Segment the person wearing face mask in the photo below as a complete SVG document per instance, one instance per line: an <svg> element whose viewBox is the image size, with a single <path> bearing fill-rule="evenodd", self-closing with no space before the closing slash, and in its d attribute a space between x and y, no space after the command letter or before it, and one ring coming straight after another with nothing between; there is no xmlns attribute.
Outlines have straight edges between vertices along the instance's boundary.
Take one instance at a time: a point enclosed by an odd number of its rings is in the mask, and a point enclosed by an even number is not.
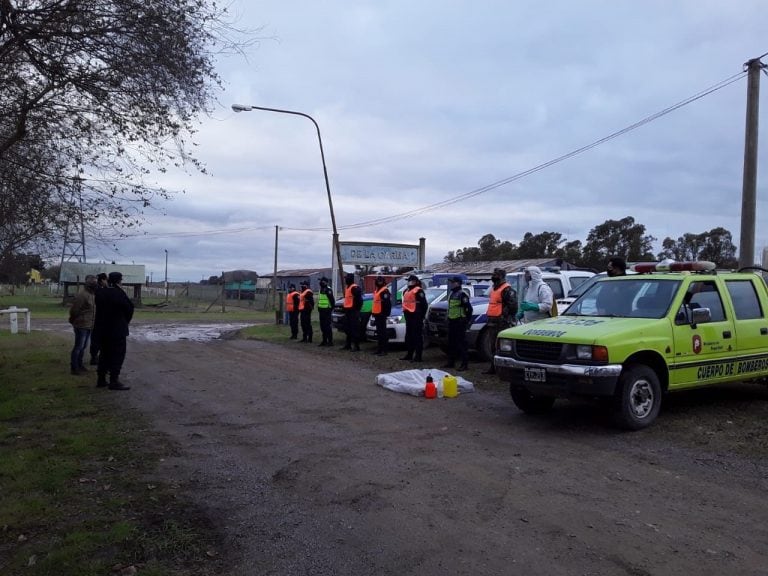
<svg viewBox="0 0 768 576"><path fill-rule="evenodd" d="M318 346L333 346L332 311L335 304L335 297L326 277L320 278L320 289L317 299L317 305L322 341Z"/></svg>
<svg viewBox="0 0 768 576"><path fill-rule="evenodd" d="M421 286L421 282L417 276L412 274L408 278L408 287L403 291L402 300L402 304L406 325L406 334L405 338L406 350L406 355L400 359L403 360L417 362L422 362L423 342L423 327L428 305L424 291Z"/></svg>
<svg viewBox="0 0 768 576"><path fill-rule="evenodd" d="M525 280L527 284L524 295L524 299L520 304L517 319L522 320L527 323L550 317L551 308L557 304L555 304L551 288L543 281L541 269L536 266L530 266L525 269Z"/></svg>
<svg viewBox="0 0 768 576"><path fill-rule="evenodd" d="M489 302L487 314L488 318L487 326L494 348L492 352L496 352L495 345L497 336L500 331L512 326L518 310L517 293L506 281L506 269L495 268L491 278L493 286L489 294ZM494 360L492 355L490 367L483 374L495 374Z"/></svg>
<svg viewBox="0 0 768 576"><path fill-rule="evenodd" d="M341 349L355 352L360 350L359 342L360 340L360 313L363 303L362 291L355 282L354 274L349 273L345 275L345 282L346 286L344 294L344 301L343 306L345 317L346 344Z"/></svg>
<svg viewBox="0 0 768 576"><path fill-rule="evenodd" d="M448 312L447 316L448 328L448 353L449 359L443 368L454 368L456 359L461 361L457 371L467 370L468 354L466 338L466 332L472 315L473 309L468 295L462 289L462 279L458 275L449 279L450 293L448 299Z"/></svg>
<svg viewBox="0 0 768 576"><path fill-rule="evenodd" d="M372 315L376 326L377 346L373 353L379 356L386 355L388 350L388 343L387 320L391 312L391 295L385 281L384 277L379 275L375 280L375 288L372 309Z"/></svg>

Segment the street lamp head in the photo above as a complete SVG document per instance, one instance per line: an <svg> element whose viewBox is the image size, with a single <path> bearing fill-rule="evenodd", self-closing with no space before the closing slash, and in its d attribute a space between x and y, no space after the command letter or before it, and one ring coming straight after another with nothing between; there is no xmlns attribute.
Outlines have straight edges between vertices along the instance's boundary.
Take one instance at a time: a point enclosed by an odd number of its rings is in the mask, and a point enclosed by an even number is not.
<svg viewBox="0 0 768 576"><path fill-rule="evenodd" d="M252 107L247 105L237 104L233 104L231 107L233 111L237 113L245 111L251 111Z"/></svg>

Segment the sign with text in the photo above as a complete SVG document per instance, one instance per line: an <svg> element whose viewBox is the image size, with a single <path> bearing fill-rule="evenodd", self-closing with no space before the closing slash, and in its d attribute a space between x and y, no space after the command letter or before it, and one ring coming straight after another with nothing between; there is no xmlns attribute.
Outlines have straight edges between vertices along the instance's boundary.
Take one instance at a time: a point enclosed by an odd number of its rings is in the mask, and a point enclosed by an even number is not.
<svg viewBox="0 0 768 576"><path fill-rule="evenodd" d="M343 264L369 265L374 266L413 267L419 266L419 245L375 243L369 242L340 242L341 255Z"/></svg>

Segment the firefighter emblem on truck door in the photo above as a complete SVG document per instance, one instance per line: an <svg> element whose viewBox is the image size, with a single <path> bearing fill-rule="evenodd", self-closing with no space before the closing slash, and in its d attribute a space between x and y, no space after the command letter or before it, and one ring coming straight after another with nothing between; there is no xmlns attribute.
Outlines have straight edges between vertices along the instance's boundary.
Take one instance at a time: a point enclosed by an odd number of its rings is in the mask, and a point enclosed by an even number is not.
<svg viewBox="0 0 768 576"><path fill-rule="evenodd" d="M697 334L695 334L692 338L692 349L694 354L698 354L701 352L702 348L702 341L701 337Z"/></svg>

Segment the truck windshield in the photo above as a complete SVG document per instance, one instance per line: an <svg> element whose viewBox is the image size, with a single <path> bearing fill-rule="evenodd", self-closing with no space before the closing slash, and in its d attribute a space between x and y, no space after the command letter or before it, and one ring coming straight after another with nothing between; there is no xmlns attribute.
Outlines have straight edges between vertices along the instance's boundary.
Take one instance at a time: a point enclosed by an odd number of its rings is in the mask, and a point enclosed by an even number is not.
<svg viewBox="0 0 768 576"><path fill-rule="evenodd" d="M677 292L681 281L676 279L642 278L625 278L608 279L594 283L572 304L563 315L568 316L598 316L640 318L660 318L666 315Z"/></svg>

